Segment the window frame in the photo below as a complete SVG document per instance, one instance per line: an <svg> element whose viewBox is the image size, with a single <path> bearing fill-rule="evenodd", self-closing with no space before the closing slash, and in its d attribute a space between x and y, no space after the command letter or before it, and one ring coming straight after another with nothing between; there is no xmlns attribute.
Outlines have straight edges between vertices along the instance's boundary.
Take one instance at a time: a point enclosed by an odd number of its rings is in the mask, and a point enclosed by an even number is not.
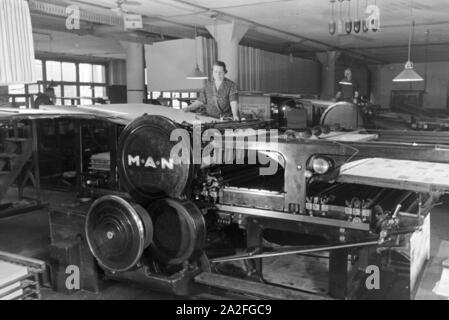
<svg viewBox="0 0 449 320"><path fill-rule="evenodd" d="M25 103L27 108L32 108L36 93L29 93L29 86L34 85L38 85L39 87L39 92L42 92L40 88L45 89L49 84L53 83L61 88L61 96L56 98L60 101L60 105L65 105L64 101L68 99L70 100L72 105L76 104L80 105L82 100L80 96L81 92L81 86L88 86L92 88L90 98L94 105L95 91L95 87L104 87L106 91L108 83L108 63L104 61L89 61L81 59L42 57L37 56L34 60L40 60L42 69L42 80L38 80L36 83L24 84L25 90L24 94L9 94L10 99L15 105L16 99L25 97ZM93 77L91 82L80 82L80 72L79 64L90 64L91 66L98 65L102 66L104 71L104 82L95 82ZM47 61L55 61L60 63L61 67L61 81L48 80L47 72ZM76 74L75 81L63 81L62 67L62 63L75 63L75 70ZM76 86L76 97L65 97L64 86Z"/></svg>

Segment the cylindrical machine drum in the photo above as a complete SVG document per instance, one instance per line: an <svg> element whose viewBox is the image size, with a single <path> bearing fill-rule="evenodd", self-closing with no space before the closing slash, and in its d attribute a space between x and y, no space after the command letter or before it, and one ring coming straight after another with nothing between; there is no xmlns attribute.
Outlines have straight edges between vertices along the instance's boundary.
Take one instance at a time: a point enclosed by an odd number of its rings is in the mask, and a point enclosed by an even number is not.
<svg viewBox="0 0 449 320"><path fill-rule="evenodd" d="M358 106L349 102L338 102L328 107L324 112L321 117L321 125L327 125L331 127L338 124L340 128L351 130L355 130L360 128L364 128L366 124L365 117L363 113Z"/></svg>
<svg viewBox="0 0 449 320"><path fill-rule="evenodd" d="M118 157L118 168L120 183L130 195L140 203L146 205L156 199L167 197L179 197L183 194L192 178L193 174L193 166L191 162L187 163L178 163L171 158L170 155L172 148L180 142L182 150L188 150L190 154L190 140L170 141L171 133L175 130L180 128L174 122L167 118L161 116L149 115L143 115L126 126L119 138Z"/></svg>
<svg viewBox="0 0 449 320"><path fill-rule="evenodd" d="M153 225L150 217L147 211L138 204L128 202L122 198L112 195L107 195L96 200L90 207L86 220L85 231L88 244L92 253L103 268L115 272L128 270L134 267L140 259L144 249L150 245L153 237Z"/></svg>
<svg viewBox="0 0 449 320"><path fill-rule="evenodd" d="M179 201L167 198L158 200L153 203L148 207L148 211L151 215L155 230L152 243L150 247L152 253L155 258L164 263L171 265L176 265L181 264L189 259L199 258L202 252L205 240L206 230L205 222L202 213L194 203L190 201Z"/></svg>

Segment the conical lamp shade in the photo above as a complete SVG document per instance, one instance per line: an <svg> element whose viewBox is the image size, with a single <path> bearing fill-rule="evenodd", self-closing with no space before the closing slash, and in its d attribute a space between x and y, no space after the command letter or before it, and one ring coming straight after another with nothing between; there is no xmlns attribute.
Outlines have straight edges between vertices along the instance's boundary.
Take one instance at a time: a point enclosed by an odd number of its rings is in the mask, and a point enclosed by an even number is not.
<svg viewBox="0 0 449 320"><path fill-rule="evenodd" d="M186 78L189 79L201 80L209 78L204 74L204 73L200 71L198 63L192 72L188 74Z"/></svg>
<svg viewBox="0 0 449 320"><path fill-rule="evenodd" d="M407 61L407 62L403 71L393 79L393 82L414 82L421 81L425 80L413 69L413 64L411 61Z"/></svg>

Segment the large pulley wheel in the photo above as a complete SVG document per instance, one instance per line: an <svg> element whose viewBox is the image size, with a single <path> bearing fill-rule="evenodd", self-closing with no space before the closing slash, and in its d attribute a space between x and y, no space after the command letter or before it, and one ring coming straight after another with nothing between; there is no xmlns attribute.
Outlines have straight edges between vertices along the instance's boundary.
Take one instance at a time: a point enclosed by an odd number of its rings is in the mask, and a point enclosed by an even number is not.
<svg viewBox="0 0 449 320"><path fill-rule="evenodd" d="M164 263L171 265L178 265L190 259L195 259L201 256L206 234L206 228L204 219L202 213L194 203L190 201L179 201L167 198L155 201L148 207L148 211L151 215L154 226L154 230L153 241L151 245L151 250L154 257Z"/></svg>
<svg viewBox="0 0 449 320"><path fill-rule="evenodd" d="M333 126L337 124L343 129L352 130L363 128L366 124L365 116L359 107L354 104L349 102L342 101L331 105L324 111L321 117L320 121L321 125Z"/></svg>
<svg viewBox="0 0 449 320"><path fill-rule="evenodd" d="M102 267L113 272L125 271L134 267L140 259L144 249L150 245L153 235L153 225L150 217L148 213L144 208L137 204L128 202L122 198L111 195L107 195L96 200L91 206L88 212L85 228L87 241L92 253Z"/></svg>
<svg viewBox="0 0 449 320"><path fill-rule="evenodd" d="M174 141L170 140L172 133L180 129L178 125L169 119L162 116L152 115L143 115L126 126L119 138L118 155L118 171L121 184L127 192L131 194L134 199L145 206L156 199L168 197L178 198L183 194L193 175L193 167L190 163L180 163L171 157L171 152L175 146L181 146L183 150L190 152L190 136ZM185 156L190 157L190 153Z"/></svg>

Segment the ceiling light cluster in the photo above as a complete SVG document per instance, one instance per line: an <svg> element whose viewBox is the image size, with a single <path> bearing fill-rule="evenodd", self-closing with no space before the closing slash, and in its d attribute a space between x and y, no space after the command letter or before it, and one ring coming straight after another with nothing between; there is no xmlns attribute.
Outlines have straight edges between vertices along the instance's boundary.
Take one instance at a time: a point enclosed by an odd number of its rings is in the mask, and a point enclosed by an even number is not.
<svg viewBox="0 0 449 320"><path fill-rule="evenodd" d="M358 33L361 31L366 33L370 30L374 32L378 31L380 27L380 10L376 4L372 4L368 5L368 0L365 0L365 6L363 12L363 18L361 19L359 15L359 0L357 0L357 6L356 13L354 18L351 17L351 0L347 0L347 13L346 20L343 16L343 12L342 3L346 0L338 0L339 4L339 13L338 20L335 20L334 8L336 0L330 0L331 6L331 19L329 23L329 33L332 35L336 34L341 35L345 34Z"/></svg>

